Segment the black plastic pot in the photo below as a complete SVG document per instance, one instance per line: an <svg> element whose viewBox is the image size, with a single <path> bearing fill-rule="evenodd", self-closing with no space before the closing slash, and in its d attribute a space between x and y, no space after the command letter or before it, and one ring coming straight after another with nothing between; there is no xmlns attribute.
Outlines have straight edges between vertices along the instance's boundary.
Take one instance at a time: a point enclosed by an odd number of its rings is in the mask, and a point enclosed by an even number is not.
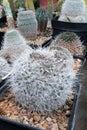
<svg viewBox="0 0 87 130"><path fill-rule="evenodd" d="M41 130L41 129L33 127L20 123L14 121L4 118L0 117L0 130Z"/></svg>
<svg viewBox="0 0 87 130"><path fill-rule="evenodd" d="M1 26L1 25L5 25L7 20L6 21L6 16L5 16L1 18L0 19L0 28Z"/></svg>
<svg viewBox="0 0 87 130"><path fill-rule="evenodd" d="M77 87L77 92L76 93L78 94L75 95L72 109L69 121L67 130L73 130L75 122L76 116L76 112L78 104L79 97L81 88L80 84L78 84Z"/></svg>
<svg viewBox="0 0 87 130"><path fill-rule="evenodd" d="M87 23L77 23L65 22L56 20L59 18L57 17L55 15L51 21L53 32L53 37L63 32L73 32L76 33L80 38L82 42L83 40L83 44L86 45L87 45Z"/></svg>
<svg viewBox="0 0 87 130"><path fill-rule="evenodd" d="M1 48L3 39L5 32L0 32L0 50Z"/></svg>

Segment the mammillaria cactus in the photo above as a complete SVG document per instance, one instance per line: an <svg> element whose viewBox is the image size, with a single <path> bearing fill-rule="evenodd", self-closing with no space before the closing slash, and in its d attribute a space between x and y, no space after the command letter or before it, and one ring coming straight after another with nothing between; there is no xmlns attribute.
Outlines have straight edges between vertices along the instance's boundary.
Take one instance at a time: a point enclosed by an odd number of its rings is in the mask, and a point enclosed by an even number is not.
<svg viewBox="0 0 87 130"><path fill-rule="evenodd" d="M58 46L63 46L63 47L68 49L72 54L79 55L83 55L82 48L82 44L79 37L74 33L72 32L62 32L64 33L60 33L57 37L56 39L57 39L55 43L52 44L56 44Z"/></svg>
<svg viewBox="0 0 87 130"><path fill-rule="evenodd" d="M11 69L11 68L7 62L3 57L0 57L0 78L1 78L7 75Z"/></svg>
<svg viewBox="0 0 87 130"><path fill-rule="evenodd" d="M32 10L28 10L26 11L20 11L18 14L17 21L18 27L21 32L26 39L29 40L36 39L37 35L37 25L38 27L37 22L35 15L35 14Z"/></svg>
<svg viewBox="0 0 87 130"><path fill-rule="evenodd" d="M62 106L65 102L71 89L73 86L74 73L73 70L73 59L71 55L71 59L69 58L68 57L68 53L64 52L63 51L67 50L60 47L56 49L55 47L51 47L51 48L42 49L38 49L34 51L30 54L27 52L21 55L21 56L14 64L11 77L11 82L12 90L15 96L17 101L23 105L23 106L28 108L31 111L36 111L41 113L45 112L49 112L53 110L56 110Z"/></svg>
<svg viewBox="0 0 87 130"><path fill-rule="evenodd" d="M37 9L36 14L36 18L38 22L38 31L43 32L45 32L47 26L48 16L46 10L43 8L41 7Z"/></svg>
<svg viewBox="0 0 87 130"><path fill-rule="evenodd" d="M61 14L59 20L62 20L62 18L64 22L64 17L71 19L71 18L79 16L83 16L86 12L86 8L84 0L65 0L65 1L62 7ZM71 20L70 20L71 22L73 21ZM65 20L66 22L66 19Z"/></svg>
<svg viewBox="0 0 87 130"><path fill-rule="evenodd" d="M4 38L4 42L1 44L3 44L1 52L1 55L5 57L5 58L9 57L11 61L12 62L17 59L20 55L28 46L26 43L25 38L24 40L23 36L19 33L20 32L14 29L10 30L8 30L5 34Z"/></svg>

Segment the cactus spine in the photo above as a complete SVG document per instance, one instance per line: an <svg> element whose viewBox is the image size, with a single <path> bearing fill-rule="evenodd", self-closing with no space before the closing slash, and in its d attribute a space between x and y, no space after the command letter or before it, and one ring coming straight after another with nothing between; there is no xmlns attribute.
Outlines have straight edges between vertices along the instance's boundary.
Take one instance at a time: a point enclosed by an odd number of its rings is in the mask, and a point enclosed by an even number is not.
<svg viewBox="0 0 87 130"><path fill-rule="evenodd" d="M74 76L73 69L72 68L73 63L73 59L69 51L69 55L71 56L71 60L68 56L68 53L62 51L65 50L67 50L60 47L60 49L56 49L54 46L53 48L39 49L34 51L30 54L26 53L22 54L22 55L15 63L13 67L12 75L11 76L12 90L15 96L17 101L19 101L22 105L26 107L31 111L36 111L41 113L45 112L49 112L53 110L56 110L62 106L65 102L72 87Z"/></svg>
<svg viewBox="0 0 87 130"><path fill-rule="evenodd" d="M0 57L0 78L1 78L8 74L11 69L9 65L6 60L2 57Z"/></svg>
<svg viewBox="0 0 87 130"><path fill-rule="evenodd" d="M36 39L37 35L37 21L35 15L35 13L33 11L29 10L25 11L20 11L18 14L17 21L18 27L21 32L26 39L29 40Z"/></svg>

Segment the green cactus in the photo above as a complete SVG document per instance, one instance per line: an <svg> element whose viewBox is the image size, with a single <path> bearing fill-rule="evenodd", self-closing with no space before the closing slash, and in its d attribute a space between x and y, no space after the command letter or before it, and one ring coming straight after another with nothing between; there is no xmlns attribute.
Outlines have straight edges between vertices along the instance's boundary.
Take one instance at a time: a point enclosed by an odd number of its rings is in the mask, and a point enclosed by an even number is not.
<svg viewBox="0 0 87 130"><path fill-rule="evenodd" d="M52 19L53 7L53 2L54 1L50 0L48 2L48 15L49 19Z"/></svg>
<svg viewBox="0 0 87 130"><path fill-rule="evenodd" d="M77 40L78 36L73 32L64 32L59 35L59 39L63 40L63 41L72 43L73 42L76 40Z"/></svg>
<svg viewBox="0 0 87 130"><path fill-rule="evenodd" d="M35 15L35 14L32 10L29 10L25 11L21 11L18 13L17 22L18 27L21 32L26 39L29 40L36 39L37 35L37 21Z"/></svg>
<svg viewBox="0 0 87 130"><path fill-rule="evenodd" d="M46 10L45 9L40 7L40 8L37 9L36 14L36 18L38 22L38 30L41 32L45 32L47 25L48 16Z"/></svg>
<svg viewBox="0 0 87 130"><path fill-rule="evenodd" d="M56 10L59 14L61 11L62 5L64 1L65 0L59 0L57 3Z"/></svg>

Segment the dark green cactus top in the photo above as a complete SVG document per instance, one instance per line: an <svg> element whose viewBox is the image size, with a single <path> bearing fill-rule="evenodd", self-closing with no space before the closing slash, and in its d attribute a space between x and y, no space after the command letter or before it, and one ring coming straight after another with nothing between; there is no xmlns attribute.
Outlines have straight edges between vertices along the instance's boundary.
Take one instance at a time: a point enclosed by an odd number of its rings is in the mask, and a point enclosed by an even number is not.
<svg viewBox="0 0 87 130"><path fill-rule="evenodd" d="M40 7L40 8L37 9L36 13L36 17L37 21L42 22L40 21L45 21L49 18L48 17L47 13L45 9Z"/></svg>

